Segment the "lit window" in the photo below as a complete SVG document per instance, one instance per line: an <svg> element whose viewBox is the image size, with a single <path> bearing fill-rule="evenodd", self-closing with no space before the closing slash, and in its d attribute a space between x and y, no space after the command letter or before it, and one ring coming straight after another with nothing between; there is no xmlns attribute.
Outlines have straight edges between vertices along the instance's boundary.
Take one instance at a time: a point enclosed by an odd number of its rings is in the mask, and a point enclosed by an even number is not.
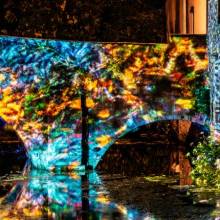
<svg viewBox="0 0 220 220"><path fill-rule="evenodd" d="M166 2L167 24L167 29L168 33L173 34L206 34L207 32L207 0L167 0Z"/></svg>

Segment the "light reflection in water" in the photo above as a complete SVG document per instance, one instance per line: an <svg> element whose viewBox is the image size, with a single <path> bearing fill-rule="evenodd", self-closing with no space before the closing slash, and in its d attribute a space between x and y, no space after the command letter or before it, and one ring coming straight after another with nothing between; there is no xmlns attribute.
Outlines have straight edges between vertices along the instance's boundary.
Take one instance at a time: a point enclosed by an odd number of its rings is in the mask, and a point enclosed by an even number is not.
<svg viewBox="0 0 220 220"><path fill-rule="evenodd" d="M0 199L0 219L5 220L14 219L12 220L29 219L105 219L140 219L141 215L136 210L130 209L122 205L111 202L108 193L105 189L99 176L94 172L87 175L69 174L71 175L59 174L52 174L45 172L35 171L31 171L26 180L18 181L7 195ZM141 218L154 219L152 216L144 214Z"/></svg>

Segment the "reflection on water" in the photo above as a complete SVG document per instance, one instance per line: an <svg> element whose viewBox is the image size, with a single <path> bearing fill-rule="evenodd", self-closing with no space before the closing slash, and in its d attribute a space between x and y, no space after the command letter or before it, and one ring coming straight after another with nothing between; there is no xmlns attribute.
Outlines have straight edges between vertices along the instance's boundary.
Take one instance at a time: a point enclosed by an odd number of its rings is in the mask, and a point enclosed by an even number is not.
<svg viewBox="0 0 220 220"><path fill-rule="evenodd" d="M23 219L26 217L31 217L39 219L71 219L75 218L80 219L137 219L139 214L136 210L128 209L125 206L111 202L109 198L108 193L103 186L99 177L95 172L88 175L84 175L80 176L76 174L66 175L63 174L57 175L32 171L26 180L22 180L16 181L16 183L7 195L1 198L0 215L0 219Z"/></svg>
<svg viewBox="0 0 220 220"><path fill-rule="evenodd" d="M186 190L180 190L174 187L176 183L175 177L171 179L161 178L135 177L128 178L119 175L117 176L99 175L94 172L86 175L72 174L67 175L63 174L54 174L36 171L31 171L25 178L18 176L11 176L2 180L0 185L11 185L11 189L4 196L0 197L0 219L4 220L43 219L128 219L130 220L147 219L216 219L210 217L214 206L205 204L202 205L194 204L191 198L187 195Z"/></svg>

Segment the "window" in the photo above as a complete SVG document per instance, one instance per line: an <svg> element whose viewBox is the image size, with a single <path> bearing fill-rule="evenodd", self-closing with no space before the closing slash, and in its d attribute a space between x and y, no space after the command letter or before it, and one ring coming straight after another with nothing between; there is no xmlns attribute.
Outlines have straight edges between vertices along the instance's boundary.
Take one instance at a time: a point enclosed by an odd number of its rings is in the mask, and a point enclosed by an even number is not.
<svg viewBox="0 0 220 220"><path fill-rule="evenodd" d="M168 33L173 34L206 34L207 32L207 0L167 0L166 4L167 22L167 29Z"/></svg>

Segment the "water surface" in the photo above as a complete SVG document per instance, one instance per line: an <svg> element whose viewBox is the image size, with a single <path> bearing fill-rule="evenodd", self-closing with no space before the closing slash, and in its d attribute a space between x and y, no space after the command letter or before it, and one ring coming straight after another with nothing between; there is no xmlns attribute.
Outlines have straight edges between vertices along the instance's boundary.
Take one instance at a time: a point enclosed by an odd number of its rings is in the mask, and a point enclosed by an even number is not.
<svg viewBox="0 0 220 220"><path fill-rule="evenodd" d="M71 174L54 174L36 171L32 171L25 176L18 174L13 174L2 176L0 180L0 219L6 220L11 219L94 219L130 219L128 220L149 219L219 219L218 208L218 201L220 201L220 196L216 193L211 192L207 193L201 192L194 190L188 191L193 187L185 186L179 186L179 179L174 177L159 176L161 177L151 176L128 177L121 175L108 175L104 174L98 175L95 171L85 175L73 173Z"/></svg>

